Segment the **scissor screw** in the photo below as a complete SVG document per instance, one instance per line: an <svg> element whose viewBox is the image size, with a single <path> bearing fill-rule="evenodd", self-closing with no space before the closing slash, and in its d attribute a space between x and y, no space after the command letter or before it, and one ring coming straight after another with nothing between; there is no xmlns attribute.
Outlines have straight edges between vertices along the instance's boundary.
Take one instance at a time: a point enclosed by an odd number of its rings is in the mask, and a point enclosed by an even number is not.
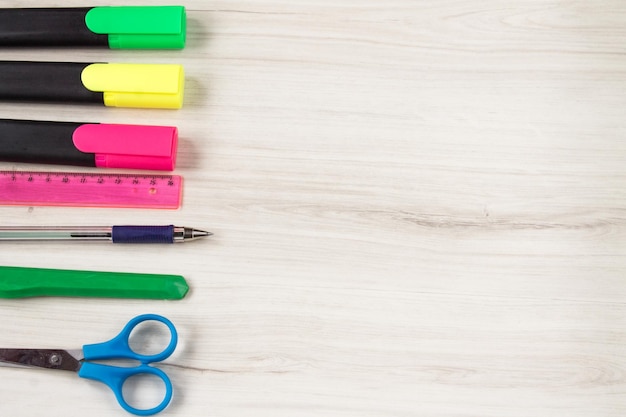
<svg viewBox="0 0 626 417"><path fill-rule="evenodd" d="M62 359L61 355L57 354L52 354L49 359L49 363L52 365L60 365L62 361Z"/></svg>

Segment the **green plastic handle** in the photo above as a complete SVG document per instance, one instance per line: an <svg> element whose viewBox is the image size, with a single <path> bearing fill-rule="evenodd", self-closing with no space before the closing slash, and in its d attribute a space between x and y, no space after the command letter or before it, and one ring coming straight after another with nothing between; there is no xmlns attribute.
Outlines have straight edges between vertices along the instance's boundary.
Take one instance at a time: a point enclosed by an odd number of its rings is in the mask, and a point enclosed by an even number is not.
<svg viewBox="0 0 626 417"><path fill-rule="evenodd" d="M44 296L78 297L120 298L151 299L164 299L171 300L182 299L187 293L189 288L184 278L179 275L150 274L70 270L31 268L0 266L0 298L22 298Z"/></svg>

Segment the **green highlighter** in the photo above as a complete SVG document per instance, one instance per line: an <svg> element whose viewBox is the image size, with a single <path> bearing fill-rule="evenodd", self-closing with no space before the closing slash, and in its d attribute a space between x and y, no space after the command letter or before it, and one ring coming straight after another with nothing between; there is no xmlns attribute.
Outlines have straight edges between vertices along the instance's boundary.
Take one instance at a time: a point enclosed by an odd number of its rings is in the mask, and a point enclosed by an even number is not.
<svg viewBox="0 0 626 417"><path fill-rule="evenodd" d="M184 6L99 6L97 7L53 8L0 8L0 46L37 47L69 47L81 46L108 47L114 49L183 49L186 41L186 12Z"/></svg>
<svg viewBox="0 0 626 417"><path fill-rule="evenodd" d="M0 266L0 297L9 299L47 296L74 297L121 298L130 299L152 299L175 300L182 299L187 293L189 288L184 278L178 275L108 272L33 268Z"/></svg>

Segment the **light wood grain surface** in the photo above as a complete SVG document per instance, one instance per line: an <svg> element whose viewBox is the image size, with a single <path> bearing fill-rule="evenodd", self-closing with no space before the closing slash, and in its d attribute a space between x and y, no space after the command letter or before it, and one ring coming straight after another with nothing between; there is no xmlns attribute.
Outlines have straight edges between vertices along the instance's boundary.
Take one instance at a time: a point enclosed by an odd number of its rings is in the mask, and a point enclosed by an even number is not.
<svg viewBox="0 0 626 417"><path fill-rule="evenodd" d="M164 416L216 416L623 417L626 413L626 3L621 0L576 1L570 0L303 0L189 1L189 46L181 51L141 51L13 49L0 51L0 59L183 63L187 73L186 103L180 111L109 109L101 107L0 103L0 117L178 125L182 136L177 174L185 176L184 206L178 211L25 207L0 207L2 225L180 224L213 230L213 239L170 247L50 244L1 244L0 261L2 265L183 274L193 290L180 302L70 299L0 300L2 347L75 347L112 337L131 316L148 312L160 313L175 321L183 340L175 356L162 367L173 379L177 395ZM125 416L104 385L53 372L0 368L0 416ZM1 6L80 6L82 1L9 1ZM1 162L0 169L71 169ZM127 4L121 0L96 4Z"/></svg>

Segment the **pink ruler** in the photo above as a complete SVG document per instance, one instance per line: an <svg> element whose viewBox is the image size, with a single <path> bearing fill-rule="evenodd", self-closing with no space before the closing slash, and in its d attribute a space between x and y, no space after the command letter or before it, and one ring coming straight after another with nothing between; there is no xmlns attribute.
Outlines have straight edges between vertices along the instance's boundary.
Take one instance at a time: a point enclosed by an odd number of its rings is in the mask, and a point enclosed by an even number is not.
<svg viewBox="0 0 626 417"><path fill-rule="evenodd" d="M182 177L175 175L161 175L60 172L8 171L0 171L0 205L72 206L83 207L102 207L176 209L181 206L182 192Z"/></svg>

